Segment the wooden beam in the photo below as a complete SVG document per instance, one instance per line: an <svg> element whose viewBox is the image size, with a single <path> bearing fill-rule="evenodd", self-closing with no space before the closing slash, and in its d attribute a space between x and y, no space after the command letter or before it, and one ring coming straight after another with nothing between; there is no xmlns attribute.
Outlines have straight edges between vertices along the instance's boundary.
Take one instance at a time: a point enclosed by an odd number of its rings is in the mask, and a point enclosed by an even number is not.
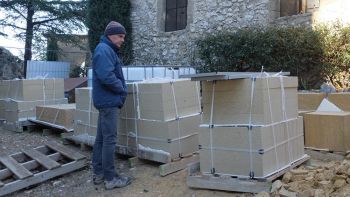
<svg viewBox="0 0 350 197"><path fill-rule="evenodd" d="M171 162L171 158L170 154L163 153L155 151L143 149L139 148L138 151L137 157L141 159L143 159L147 160L154 161L162 163L169 163Z"/></svg>
<svg viewBox="0 0 350 197"><path fill-rule="evenodd" d="M142 160L141 160L137 157L132 157L128 159L128 163L130 168L133 168L137 166L138 165L143 164Z"/></svg>
<svg viewBox="0 0 350 197"><path fill-rule="evenodd" d="M56 142L52 141L50 142L45 142L45 146L46 145L50 148L60 153L66 157L67 157L73 160L81 160L86 158L86 157L78 152L73 151L70 149Z"/></svg>
<svg viewBox="0 0 350 197"><path fill-rule="evenodd" d="M6 155L2 155L1 157L0 155L0 162L12 172L17 177L20 179L23 179L33 175L30 171L17 162L16 160L11 157Z"/></svg>
<svg viewBox="0 0 350 197"><path fill-rule="evenodd" d="M22 151L27 155L38 162L39 163L45 167L45 168L50 170L56 168L60 166L60 164L43 154L38 151L28 148L30 149L23 149Z"/></svg>
<svg viewBox="0 0 350 197"><path fill-rule="evenodd" d="M169 174L173 173L186 168L188 164L196 162L200 161L199 160L199 155L197 154L195 154L191 156L186 158L182 158L182 159L177 161L168 163L169 164L164 164L159 166L161 176L165 176Z"/></svg>

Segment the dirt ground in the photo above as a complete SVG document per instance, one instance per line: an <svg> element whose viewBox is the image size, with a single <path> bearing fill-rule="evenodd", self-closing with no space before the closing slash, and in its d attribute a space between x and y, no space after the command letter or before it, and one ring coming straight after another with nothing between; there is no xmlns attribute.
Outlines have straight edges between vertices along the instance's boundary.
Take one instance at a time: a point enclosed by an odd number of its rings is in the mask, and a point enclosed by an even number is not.
<svg viewBox="0 0 350 197"><path fill-rule="evenodd" d="M130 169L126 158L119 156L116 162L117 170L135 178L132 184L124 188L109 190L105 190L103 186L93 186L91 178L91 169L90 165L92 152L90 147L86 150L80 150L80 146L73 145L66 145L88 157L88 166L82 169L47 181L32 187L14 193L7 196L33 196L37 197L56 196L108 196L131 197L137 196L150 197L186 196L193 197L210 197L215 196L219 197L234 196L246 197L253 196L253 194L247 194L228 192L204 190L191 189L187 187L186 182L187 171L183 170L169 175L165 177L160 177L158 168L159 164L150 162L140 164L135 167ZM45 141L52 140L62 142L58 133L53 132L43 135L42 131L36 130L29 132L18 133L5 130L0 128L0 154L4 153L8 155L19 152L27 147L34 148L43 145Z"/></svg>

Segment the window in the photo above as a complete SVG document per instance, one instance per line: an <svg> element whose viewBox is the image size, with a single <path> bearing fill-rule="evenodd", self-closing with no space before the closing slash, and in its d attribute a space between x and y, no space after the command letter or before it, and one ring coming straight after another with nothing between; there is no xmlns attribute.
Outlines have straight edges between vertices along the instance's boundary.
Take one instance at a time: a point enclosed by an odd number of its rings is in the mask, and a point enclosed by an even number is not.
<svg viewBox="0 0 350 197"><path fill-rule="evenodd" d="M306 9L306 4L307 0L280 0L280 16L287 16L296 15L301 13L305 13Z"/></svg>
<svg viewBox="0 0 350 197"><path fill-rule="evenodd" d="M166 0L166 12L165 27L165 31L167 32L185 29L187 24L187 10L188 0Z"/></svg>

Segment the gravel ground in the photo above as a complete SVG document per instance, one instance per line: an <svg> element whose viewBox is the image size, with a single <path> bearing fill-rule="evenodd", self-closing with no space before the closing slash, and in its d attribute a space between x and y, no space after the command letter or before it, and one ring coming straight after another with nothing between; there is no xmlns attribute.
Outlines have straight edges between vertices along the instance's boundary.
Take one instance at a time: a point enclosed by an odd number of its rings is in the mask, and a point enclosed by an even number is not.
<svg viewBox="0 0 350 197"><path fill-rule="evenodd" d="M216 196L220 197L231 196L239 196L243 197L254 196L250 194L216 191L191 189L187 187L186 182L187 171L183 170L164 177L160 177L158 168L159 164L148 162L143 163L135 167L130 169L127 162L127 158L118 155L116 162L117 170L135 178L132 184L124 188L109 190L105 190L103 186L93 186L91 178L91 170L90 165L92 152L90 147L86 150L80 150L80 147L75 145L66 145L70 148L79 152L87 157L88 165L82 169L47 181L23 190L14 193L7 196L34 196L38 197L73 196L108 196L131 197L137 196L152 197L172 196L209 197ZM59 134L54 132L44 135L39 129L29 132L18 133L0 129L0 154L5 154L10 155L28 147L34 148L43 145L45 141L53 140L59 142L61 141Z"/></svg>

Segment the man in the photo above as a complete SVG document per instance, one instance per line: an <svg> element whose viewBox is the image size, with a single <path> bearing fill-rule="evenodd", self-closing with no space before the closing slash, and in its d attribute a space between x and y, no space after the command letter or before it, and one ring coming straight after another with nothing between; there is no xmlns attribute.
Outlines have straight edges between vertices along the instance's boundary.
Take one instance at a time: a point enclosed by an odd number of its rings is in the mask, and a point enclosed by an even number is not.
<svg viewBox="0 0 350 197"><path fill-rule="evenodd" d="M117 129L117 112L124 104L127 94L127 89L121 67L122 63L118 55L119 50L124 41L126 33L125 29L119 22L112 21L106 26L103 37L101 36L100 42L95 49L92 60L93 68L93 89L92 93L94 106L99 112L96 138L93 150L92 167L93 165L93 184L100 184L105 182L105 188L110 189L124 187L131 183L131 178L119 175L116 173L114 164L115 158L116 135Z"/></svg>

